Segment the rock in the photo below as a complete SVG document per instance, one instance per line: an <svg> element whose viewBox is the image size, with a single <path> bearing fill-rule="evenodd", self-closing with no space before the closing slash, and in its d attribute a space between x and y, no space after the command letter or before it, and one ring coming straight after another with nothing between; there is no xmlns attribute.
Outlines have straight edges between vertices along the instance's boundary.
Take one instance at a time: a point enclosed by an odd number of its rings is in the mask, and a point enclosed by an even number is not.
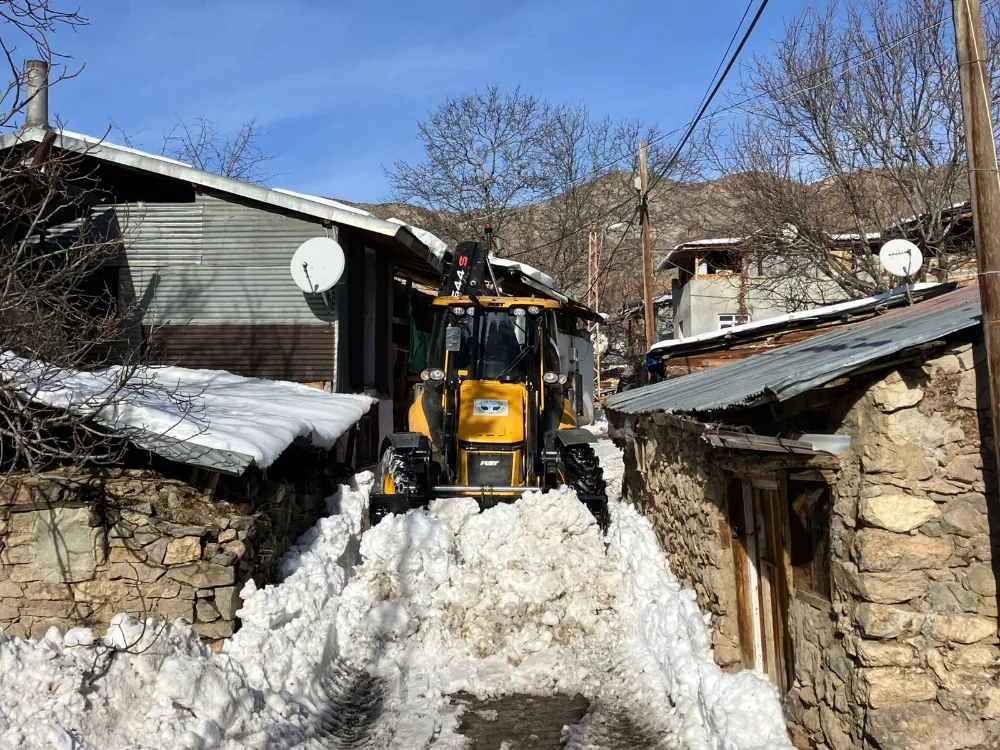
<svg viewBox="0 0 1000 750"><path fill-rule="evenodd" d="M834 561L832 565L833 576L837 586L851 592L868 601L884 604L894 604L908 601L923 596L931 587L931 583L922 571L859 573L853 564Z"/></svg>
<svg viewBox="0 0 1000 750"><path fill-rule="evenodd" d="M7 602L0 602L0 621L9 621L19 619L19 612L18 608Z"/></svg>
<svg viewBox="0 0 1000 750"><path fill-rule="evenodd" d="M866 471L873 473L902 474L907 481L922 481L931 478L934 472L935 463L929 460L924 449L917 445L907 443L899 444L887 441L879 441L874 445L871 456L866 456L864 463Z"/></svg>
<svg viewBox="0 0 1000 750"><path fill-rule="evenodd" d="M91 509L87 507L74 508L60 507L49 507L34 512L36 520L31 538L32 565L45 572L41 580L48 582L74 582L87 580L93 577L98 563L104 556L104 543L102 529L91 526Z"/></svg>
<svg viewBox="0 0 1000 750"><path fill-rule="evenodd" d="M116 563L109 566L107 574L110 579L124 579L148 583L155 581L162 577L166 569L161 567L153 566L143 563Z"/></svg>
<svg viewBox="0 0 1000 750"><path fill-rule="evenodd" d="M860 517L872 526L896 532L908 532L940 516L941 512L936 503L929 499L915 497L900 493L862 499L860 509Z"/></svg>
<svg viewBox="0 0 1000 750"><path fill-rule="evenodd" d="M145 562L144 551L139 551L123 547L116 546L111 549L108 556L109 563L126 563Z"/></svg>
<svg viewBox="0 0 1000 750"><path fill-rule="evenodd" d="M944 654L944 662L947 667L952 670L994 667L1000 665L1000 651L995 646L987 645L974 645L970 646L961 646L950 649Z"/></svg>
<svg viewBox="0 0 1000 750"><path fill-rule="evenodd" d="M234 631L234 622L221 619L211 623L198 622L193 625L194 630L205 639L218 639L230 637Z"/></svg>
<svg viewBox="0 0 1000 750"><path fill-rule="evenodd" d="M929 537L938 538L942 535L941 523L938 521L932 521L920 526L919 532Z"/></svg>
<svg viewBox="0 0 1000 750"><path fill-rule="evenodd" d="M221 543L232 541L237 539L237 530L230 528L224 530L219 534L218 541Z"/></svg>
<svg viewBox="0 0 1000 750"><path fill-rule="evenodd" d="M189 622L194 622L194 603L191 599L173 598L171 599L158 599L155 604L155 612L161 618L169 620L181 618Z"/></svg>
<svg viewBox="0 0 1000 750"><path fill-rule="evenodd" d="M991 565L982 563L971 563L966 570L966 582L968 586L973 592L982 596L992 597L996 597L997 593L997 582Z"/></svg>
<svg viewBox="0 0 1000 750"><path fill-rule="evenodd" d="M242 559L245 555L247 551L246 544L240 540L234 540L223 545L224 552L232 555L238 559Z"/></svg>
<svg viewBox="0 0 1000 750"><path fill-rule="evenodd" d="M986 733L981 720L967 720L946 711L935 702L920 703L909 703L899 706L869 711L867 715L867 732L880 747L896 750L960 750L982 744L986 739Z"/></svg>
<svg viewBox="0 0 1000 750"><path fill-rule="evenodd" d="M193 537L200 537L205 535L208 531L206 527L173 523L152 517L149 521L150 525L158 531L176 538L195 536Z"/></svg>
<svg viewBox="0 0 1000 750"><path fill-rule="evenodd" d="M74 600L82 602L101 602L110 601L115 602L124 600L132 589L124 580L94 580L79 583L74 587L73 592Z"/></svg>
<svg viewBox="0 0 1000 750"><path fill-rule="evenodd" d="M815 733L821 729L818 708L807 708L803 714L803 724L810 732Z"/></svg>
<svg viewBox="0 0 1000 750"><path fill-rule="evenodd" d="M29 614L33 617L44 617L67 618L75 614L76 607L80 606L74 601L43 601L39 600L34 602L28 606L24 607L25 611L24 614Z"/></svg>
<svg viewBox="0 0 1000 750"><path fill-rule="evenodd" d="M953 546L948 538L932 538L921 535L913 536L904 536L880 530L864 530L857 533L854 540L854 550L859 570L873 572L911 570L942 567L953 554Z"/></svg>
<svg viewBox="0 0 1000 750"><path fill-rule="evenodd" d="M939 641L953 643L970 644L989 638L995 638L997 634L997 623L995 619L974 615L939 615L932 618L930 635Z"/></svg>
<svg viewBox="0 0 1000 750"><path fill-rule="evenodd" d="M211 588L228 586L233 584L235 580L235 570L231 567L222 566L205 561L173 567L167 570L167 577L190 585L196 588Z"/></svg>
<svg viewBox="0 0 1000 750"><path fill-rule="evenodd" d="M853 744L850 736L844 729L843 723L836 713L829 708L826 704L820 705L820 721L823 733L828 743L832 746L833 750L852 750Z"/></svg>
<svg viewBox="0 0 1000 750"><path fill-rule="evenodd" d="M25 587L23 595L25 599L34 600L67 600L73 598L73 593L70 587L65 584L38 582L31 582Z"/></svg>
<svg viewBox="0 0 1000 750"><path fill-rule="evenodd" d="M989 676L986 670L981 668L963 669L952 669L946 665L943 655L939 649L931 649L927 654L927 664L934 673L941 688L956 697L961 696L969 699L974 695L977 689L989 680Z"/></svg>
<svg viewBox="0 0 1000 750"><path fill-rule="evenodd" d="M152 598L173 598L178 596L181 592L181 585L176 581L164 578L143 587L141 592L145 597Z"/></svg>
<svg viewBox="0 0 1000 750"><path fill-rule="evenodd" d="M191 537L174 538L168 541L164 561L164 565L172 565L195 561L201 559L201 542L200 537L191 536Z"/></svg>
<svg viewBox="0 0 1000 750"><path fill-rule="evenodd" d="M857 657L862 666L871 667L898 666L902 667L913 664L915 657L915 651L911 646L901 643L860 640L857 644Z"/></svg>
<svg viewBox="0 0 1000 750"><path fill-rule="evenodd" d="M981 691L979 696L983 706L982 714L983 718L988 720L1000 718L1000 688L994 687L988 687Z"/></svg>
<svg viewBox="0 0 1000 750"><path fill-rule="evenodd" d="M909 443L919 446L930 455L937 449L950 443L954 443L964 440L966 436L959 424L948 420L938 412L928 417L922 414L916 409L903 409L885 416L886 433L890 440L899 444Z"/></svg>
<svg viewBox="0 0 1000 750"><path fill-rule="evenodd" d="M925 617L922 613L887 605L867 603L862 603L855 606L855 619L862 634L871 638L892 638L913 636L919 633Z"/></svg>
<svg viewBox="0 0 1000 750"><path fill-rule="evenodd" d="M946 533L952 533L967 537L971 537L982 534L988 534L989 526L986 514L979 511L968 502L964 500L955 500L946 506L942 519L942 530Z"/></svg>
<svg viewBox="0 0 1000 750"><path fill-rule="evenodd" d="M236 611L241 607L242 603L238 588L234 586L222 587L215 589L215 600L216 606L221 616L227 620L231 620L235 618ZM716 657L720 657L718 645L715 647ZM730 645L730 647L739 657L739 652Z"/></svg>
<svg viewBox="0 0 1000 750"><path fill-rule="evenodd" d="M923 369L932 377L938 377L942 375L952 375L961 372L962 368L962 362L956 354L946 354L930 360L924 363Z"/></svg>
<svg viewBox="0 0 1000 750"><path fill-rule="evenodd" d="M985 372L981 378L975 370L965 370L961 375L955 397L955 404L960 407L975 410L982 408L987 409L989 405L989 393L988 378Z"/></svg>
<svg viewBox="0 0 1000 750"><path fill-rule="evenodd" d="M923 391L917 386L911 386L906 383L897 371L892 371L887 377L871 386L869 391L875 404L884 412L889 413L918 404L923 398Z"/></svg>
<svg viewBox="0 0 1000 750"><path fill-rule="evenodd" d="M877 667L875 668L861 668L855 671L855 688L859 702L866 703L873 708L882 708L900 706L912 701L934 700L937 693L937 686L933 676L929 673L919 669L895 667Z"/></svg>
<svg viewBox="0 0 1000 750"><path fill-rule="evenodd" d="M12 581L6 580L0 580L0 599L5 598L17 598L22 596L22 587Z"/></svg>
<svg viewBox="0 0 1000 750"><path fill-rule="evenodd" d="M232 567L237 561L236 555L224 552L216 555L211 558L210 559L213 564L224 567Z"/></svg>
<svg viewBox="0 0 1000 750"><path fill-rule="evenodd" d="M196 605L196 613L197 621L202 622L213 622L219 619L220 613L210 601L206 600L199 600Z"/></svg>
<svg viewBox="0 0 1000 750"><path fill-rule="evenodd" d="M26 565L15 565L10 569L9 576L11 581L18 583L23 583L35 581L47 580L47 572L32 566Z"/></svg>
<svg viewBox="0 0 1000 750"><path fill-rule="evenodd" d="M973 594L954 582L943 582L935 585L931 590L928 598L933 612L948 613L975 612L977 608L977 601Z"/></svg>
<svg viewBox="0 0 1000 750"><path fill-rule="evenodd" d="M978 471L970 460L964 456L959 455L949 462L946 469L946 475L950 478L964 483L971 484L977 480L982 478L981 472Z"/></svg>
<svg viewBox="0 0 1000 750"><path fill-rule="evenodd" d="M158 538L145 547L148 562L159 565L164 564L169 539L165 538Z"/></svg>

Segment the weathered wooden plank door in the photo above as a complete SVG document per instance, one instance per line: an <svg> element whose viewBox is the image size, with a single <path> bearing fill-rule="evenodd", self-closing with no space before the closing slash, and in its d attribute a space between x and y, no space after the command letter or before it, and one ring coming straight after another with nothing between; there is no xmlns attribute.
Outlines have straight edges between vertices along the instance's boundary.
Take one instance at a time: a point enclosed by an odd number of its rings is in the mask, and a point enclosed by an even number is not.
<svg viewBox="0 0 1000 750"><path fill-rule="evenodd" d="M787 666L787 620L788 604L785 557L784 509L781 504L777 480L773 478L745 478L732 482L729 499L730 521L736 533L733 547L736 582L739 633L744 666L764 672L783 693L788 689Z"/></svg>

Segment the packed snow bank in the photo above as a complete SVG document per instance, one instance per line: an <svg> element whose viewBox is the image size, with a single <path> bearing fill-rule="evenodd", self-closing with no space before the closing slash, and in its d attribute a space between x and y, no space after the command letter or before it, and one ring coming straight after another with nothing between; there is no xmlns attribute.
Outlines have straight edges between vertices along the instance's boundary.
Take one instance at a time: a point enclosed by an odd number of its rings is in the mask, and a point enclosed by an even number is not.
<svg viewBox="0 0 1000 750"><path fill-rule="evenodd" d="M147 367L131 373L117 366L92 372L62 369L16 356L9 352L0 355L0 377L18 383L25 397L47 405L87 415L97 413L96 421L128 435L130 430L141 430L174 442L183 441L188 445L230 451L251 457L261 469L270 465L295 440L302 437L318 447L329 448L367 412L376 399L362 395L334 394L297 383L248 378L222 371L196 370L174 367Z"/></svg>
<svg viewBox="0 0 1000 750"><path fill-rule="evenodd" d="M775 689L758 674L724 675L711 659L708 629L691 592L683 589L671 573L648 523L630 507L612 501L612 527L606 540L572 490L527 493L518 502L478 512L474 501L458 498L433 502L429 508L390 518L362 534L362 517L371 478L365 473L329 501L332 515L320 521L282 561L283 582L260 589L248 583L243 592L242 627L218 656L207 651L184 624L158 625L119 618L120 631L98 641L86 630L48 636L38 644L0 637L0 747L119 748L255 748L330 747L459 748L466 742L456 732L459 718L449 696L461 690L478 696L580 694L615 715L628 716L662 746L687 750L741 750L789 747ZM612 483L620 483L620 463L613 463L613 445L600 443Z"/></svg>

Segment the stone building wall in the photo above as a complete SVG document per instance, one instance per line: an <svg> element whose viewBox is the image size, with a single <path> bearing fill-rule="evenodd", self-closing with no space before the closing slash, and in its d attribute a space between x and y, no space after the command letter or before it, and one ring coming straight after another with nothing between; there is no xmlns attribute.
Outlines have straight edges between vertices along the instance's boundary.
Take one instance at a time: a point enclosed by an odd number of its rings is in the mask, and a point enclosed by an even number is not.
<svg viewBox="0 0 1000 750"><path fill-rule="evenodd" d="M251 492L238 503L212 500L212 493L149 470L117 469L72 476L57 473L41 478L11 478L0 490L0 628L8 635L39 638L51 627L89 626L103 633L114 614L121 612L164 619L185 618L206 641L217 642L233 633L241 603L239 592L251 577L262 583L270 579L283 552L324 513L324 489L315 483L295 485L277 480L250 482Z"/></svg>
<svg viewBox="0 0 1000 750"><path fill-rule="evenodd" d="M793 740L797 746L839 750L868 747L943 750L1000 746L1000 671L996 587L992 551L1000 526L982 352L964 343L925 362L885 374L856 377L821 404L809 393L783 412L790 421L806 412L814 431L850 434L853 445L840 456L808 459L712 449L695 434L677 428L676 421L655 414L630 419L611 413L612 432L626 453L625 495L649 518L678 577L697 592L700 606L711 614L716 661L726 669L740 669L739 636L735 621L735 577L725 498L726 472L786 470L823 476L830 486L829 548L830 601L794 592L787 619L792 649L792 684L784 702Z"/></svg>

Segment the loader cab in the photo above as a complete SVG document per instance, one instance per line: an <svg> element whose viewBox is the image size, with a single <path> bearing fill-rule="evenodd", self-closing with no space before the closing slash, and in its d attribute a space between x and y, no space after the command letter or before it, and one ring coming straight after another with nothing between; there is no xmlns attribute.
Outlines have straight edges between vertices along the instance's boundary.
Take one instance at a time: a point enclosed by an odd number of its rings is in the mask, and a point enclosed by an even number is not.
<svg viewBox="0 0 1000 750"><path fill-rule="evenodd" d="M566 376L561 371L556 324L556 302L531 298L466 297L435 299L435 318L427 369L421 375L425 388L410 410L410 428L429 436L436 457L447 480L458 484L520 486L539 482L541 470L537 460L543 436L562 427L575 426L575 416L565 396Z"/></svg>

